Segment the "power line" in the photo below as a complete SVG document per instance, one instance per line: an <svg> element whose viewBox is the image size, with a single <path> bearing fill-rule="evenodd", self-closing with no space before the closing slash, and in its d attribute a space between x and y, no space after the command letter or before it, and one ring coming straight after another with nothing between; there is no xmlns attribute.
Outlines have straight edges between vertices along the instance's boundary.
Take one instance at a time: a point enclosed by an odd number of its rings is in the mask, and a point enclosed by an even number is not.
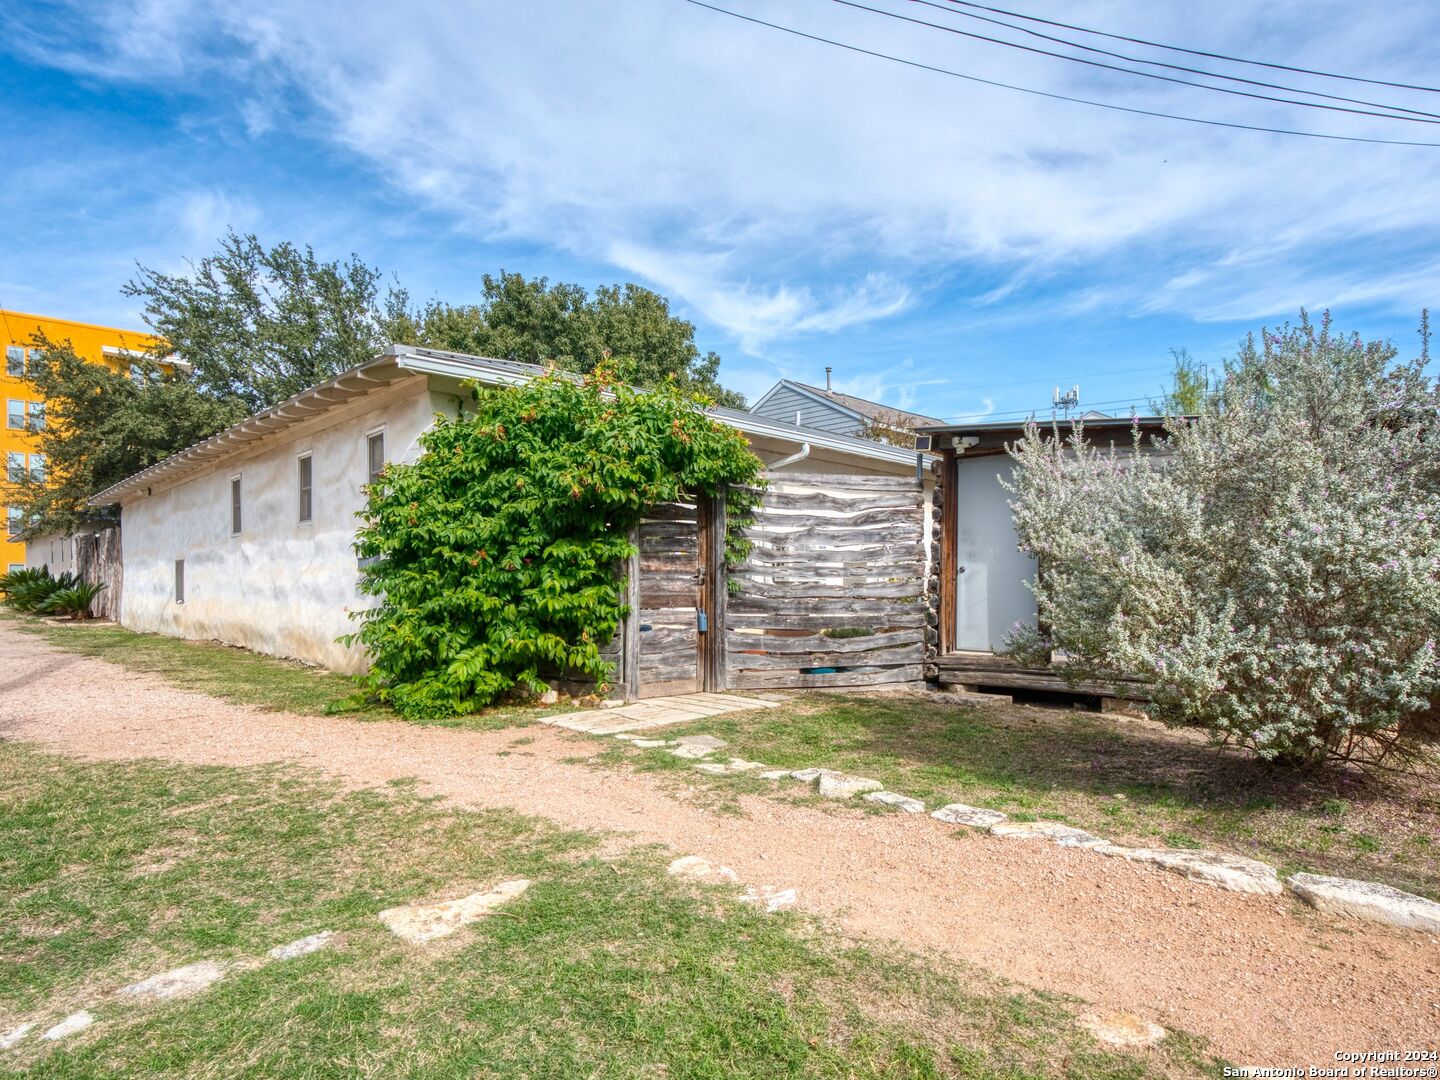
<svg viewBox="0 0 1440 1080"><path fill-rule="evenodd" d="M945 383L945 388L975 393L987 390L1006 389L1053 383L1059 381L1079 379L1084 380L1106 378L1118 375L1135 374L1147 374L1164 375L1172 371L1171 367L1158 368L1153 364L1142 367L1074 374L1068 374L1059 379L1047 376L1026 380L1019 380L993 384Z"/></svg>
<svg viewBox="0 0 1440 1080"><path fill-rule="evenodd" d="M978 416L982 419L1017 419L1046 412L1047 408L1031 408L1026 409L987 413L965 413L943 418L938 418L950 422L957 422L968 417ZM1082 402L1083 406L1086 410L1109 405L1133 405L1137 398L1131 397L1090 403Z"/></svg>
<svg viewBox="0 0 1440 1080"><path fill-rule="evenodd" d="M1440 124L1440 115L1431 120L1413 116L1401 116L1386 112L1380 112L1280 97L1226 87L1215 86L1162 74L1134 69L1039 48L984 35L874 7L852 0L832 0L832 2L854 9L861 10L911 24L1039 55L1046 56L1092 67L1234 96L1336 112L1426 124Z"/></svg>
<svg viewBox="0 0 1440 1080"><path fill-rule="evenodd" d="M1325 78L1434 93L1440 93L1440 88L1327 72L1306 68L1237 57L1225 54L1170 45L1140 38L1117 34L1043 18L973 2L969 0L948 0L951 4L990 12L1041 24L1145 46L1214 59Z"/></svg>
<svg viewBox="0 0 1440 1080"><path fill-rule="evenodd" d="M1100 48L1010 23L1002 20L959 9L939 0L908 0L910 2L943 11L951 15L978 21L1012 30L1022 34L1087 52L1128 61L1211 78L1331 100L1440 119L1440 114L1398 105L1359 99L1312 90L1151 59Z"/></svg>
<svg viewBox="0 0 1440 1080"><path fill-rule="evenodd" d="M684 0L693 5L743 21L775 30L794 36L909 67L967 81L1051 99L1092 106L1126 113L1181 121L1222 128L1362 144L1440 148L1440 143L1414 140L1400 140L1332 134L1208 119L1114 104L1006 83L876 51L757 18L699 0Z"/></svg>

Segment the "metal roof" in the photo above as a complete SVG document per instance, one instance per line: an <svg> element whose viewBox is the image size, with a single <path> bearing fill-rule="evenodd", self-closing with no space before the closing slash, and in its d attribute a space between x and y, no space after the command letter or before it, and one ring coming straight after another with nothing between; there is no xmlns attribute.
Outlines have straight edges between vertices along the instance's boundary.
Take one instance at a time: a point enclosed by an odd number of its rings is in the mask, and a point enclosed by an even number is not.
<svg viewBox="0 0 1440 1080"><path fill-rule="evenodd" d="M168 483L220 461L255 442L368 395L405 378L423 375L449 376L494 386L519 385L550 372L550 367L395 344L375 358L258 413L127 478L92 496L88 501L91 506L112 505L156 483ZM878 461L906 465L914 463L917 451L758 417L743 410L716 407L707 411L715 420L749 435L777 438Z"/></svg>
<svg viewBox="0 0 1440 1080"><path fill-rule="evenodd" d="M938 423L917 428L919 434L948 435L982 434L1007 431L1023 431L1031 421L1043 427L1052 424L1051 418L1033 417L1029 419L967 423ZM1105 428L1119 428L1128 429L1135 425L1145 428L1162 427L1168 418L1161 416L1136 416L1132 417L1088 417L1083 419L1083 424L1086 429ZM1054 422L1063 426L1081 422L1081 417L1072 419L1058 418Z"/></svg>

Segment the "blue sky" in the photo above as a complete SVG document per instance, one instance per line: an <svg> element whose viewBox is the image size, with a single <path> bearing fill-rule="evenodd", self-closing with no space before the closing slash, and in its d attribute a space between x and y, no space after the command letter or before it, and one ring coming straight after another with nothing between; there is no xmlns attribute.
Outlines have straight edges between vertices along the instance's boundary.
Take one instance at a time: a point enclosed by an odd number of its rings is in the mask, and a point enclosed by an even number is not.
<svg viewBox="0 0 1440 1080"><path fill-rule="evenodd" d="M1114 113L945 78L777 33L675 0L384 5L258 0L229 9L185 0L6 5L0 17L0 136L3 140L1 307L138 326L136 306L119 293L136 261L173 272L212 250L225 227L311 244L325 258L355 254L399 278L417 298L471 299L482 274L504 268L592 286L633 279L665 293L722 359L722 381L755 398L781 375L817 383L831 364L837 387L942 417L1005 417L1047 405L1052 385L1081 384L1083 403L1121 411L1161 388L1172 345L1218 363L1248 330L1330 306L1341 325L1415 351L1419 309L1440 306L1440 149L1315 141ZM1013 9L1151 39L1313 68L1430 84L1440 69L1440 8L1433 4L1227 3L1196 5L1013 0ZM735 11L919 61L1049 91L1241 123L1440 142L1440 126L1376 120L1210 94L998 48L820 0L721 0ZM1255 77L1440 113L1440 96L1269 71ZM987 28L905 0L869 0L884 9L987 33Z"/></svg>

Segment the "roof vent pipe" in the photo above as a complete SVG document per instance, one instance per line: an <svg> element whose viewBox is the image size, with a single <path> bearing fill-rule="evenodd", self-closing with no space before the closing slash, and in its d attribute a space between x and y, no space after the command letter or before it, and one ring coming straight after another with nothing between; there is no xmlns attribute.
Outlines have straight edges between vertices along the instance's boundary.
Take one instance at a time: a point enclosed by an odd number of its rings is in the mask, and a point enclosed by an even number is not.
<svg viewBox="0 0 1440 1080"><path fill-rule="evenodd" d="M804 442L796 453L782 458L767 465L767 471L774 471L799 462L805 459L809 456L811 449L810 443Z"/></svg>
<svg viewBox="0 0 1440 1080"><path fill-rule="evenodd" d="M832 388L831 384L832 366L827 365L825 369L826 377L826 391L830 392Z"/></svg>

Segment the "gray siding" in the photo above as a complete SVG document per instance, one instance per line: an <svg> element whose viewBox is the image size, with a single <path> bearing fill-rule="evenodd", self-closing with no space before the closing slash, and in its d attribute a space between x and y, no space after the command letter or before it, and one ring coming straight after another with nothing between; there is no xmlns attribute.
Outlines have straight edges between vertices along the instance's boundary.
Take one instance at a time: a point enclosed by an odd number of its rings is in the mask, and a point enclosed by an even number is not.
<svg viewBox="0 0 1440 1080"><path fill-rule="evenodd" d="M774 420L792 424L797 423L797 411L800 425L830 432L847 435L858 435L862 425L852 416L838 407L816 399L788 386L781 386L767 401L751 410L754 414Z"/></svg>

